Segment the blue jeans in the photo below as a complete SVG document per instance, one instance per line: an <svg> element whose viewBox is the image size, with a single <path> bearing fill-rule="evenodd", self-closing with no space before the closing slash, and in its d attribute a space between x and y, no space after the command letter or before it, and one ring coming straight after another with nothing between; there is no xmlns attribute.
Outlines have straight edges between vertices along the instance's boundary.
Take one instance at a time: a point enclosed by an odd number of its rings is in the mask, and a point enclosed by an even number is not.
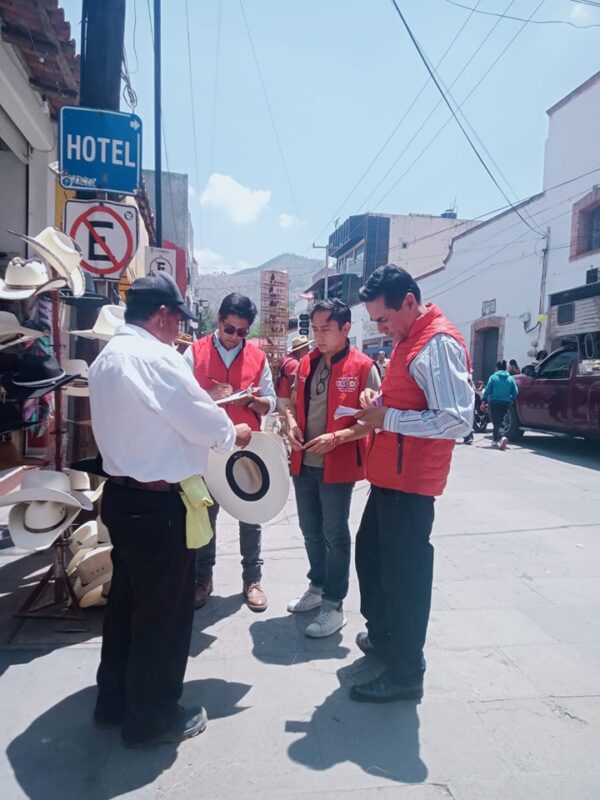
<svg viewBox="0 0 600 800"><path fill-rule="evenodd" d="M323 599L330 601L340 603L348 593L351 546L350 532L348 523L351 499L354 483L323 483L323 469L303 465L300 476L293 477L300 526L304 539L310 566L308 577L313 586L323 589Z"/></svg>
<svg viewBox="0 0 600 800"><path fill-rule="evenodd" d="M261 557L261 525L248 523L239 521L240 553L242 557L242 577L243 583L260 583L262 576L262 566L264 562ZM217 517L220 507L216 501L208 510L213 536L209 543L196 551L196 584L211 580L216 559L216 551Z"/></svg>

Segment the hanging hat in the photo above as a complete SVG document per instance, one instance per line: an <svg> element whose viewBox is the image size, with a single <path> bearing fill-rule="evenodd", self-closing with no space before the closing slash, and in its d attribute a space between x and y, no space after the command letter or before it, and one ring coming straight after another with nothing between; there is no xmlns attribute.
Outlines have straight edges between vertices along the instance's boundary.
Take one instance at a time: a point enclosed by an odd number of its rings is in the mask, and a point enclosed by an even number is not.
<svg viewBox="0 0 600 800"><path fill-rule="evenodd" d="M297 336L292 339L288 353L292 353L305 347L309 346L314 343L311 339L310 341L307 336Z"/></svg>
<svg viewBox="0 0 600 800"><path fill-rule="evenodd" d="M13 301L26 299L40 293L60 289L66 285L66 281L62 278L53 278L45 264L37 260L26 260L15 256L7 265L4 280L0 279L0 298Z"/></svg>
<svg viewBox="0 0 600 800"><path fill-rule="evenodd" d="M15 373L4 376L2 383L8 395L17 399L35 399L55 390L72 381L79 376L64 373L54 356L42 355L36 355L32 353L27 353L22 360L18 369Z"/></svg>
<svg viewBox="0 0 600 800"><path fill-rule="evenodd" d="M104 481L94 490L91 489L89 474L85 472L67 468L63 471L68 475L71 489L83 493L94 504L102 495L104 487Z"/></svg>
<svg viewBox="0 0 600 800"><path fill-rule="evenodd" d="M86 361L82 359L64 359L63 364L66 374L76 375L75 379L64 387L64 391L67 395L77 397L89 397L89 383L88 381L89 367Z"/></svg>
<svg viewBox="0 0 600 800"><path fill-rule="evenodd" d="M51 470L34 470L26 472L23 476L20 489L14 491L0 497L0 506L8 506L19 503L44 502L50 502L89 511L93 511L93 503L82 493L71 489L68 476L64 473Z"/></svg>
<svg viewBox="0 0 600 800"><path fill-rule="evenodd" d="M109 341L117 330L125 321L124 317L125 311L125 307L114 305L106 305L101 307L97 318L92 329L68 331L71 335L84 337L90 339L98 339L104 341Z"/></svg>
<svg viewBox="0 0 600 800"><path fill-rule="evenodd" d="M254 432L248 447L224 454L211 449L209 453L207 469L204 478L211 495L228 513L238 520L250 523L260 523L269 521L281 511L288 497L290 484L289 473L285 452L277 436L263 432Z"/></svg>
<svg viewBox="0 0 600 800"><path fill-rule="evenodd" d="M71 238L61 231L52 227L47 227L36 236L32 237L12 231L8 231L26 242L55 269L57 273L68 281L69 287L75 297L83 296L85 289L85 277L80 267L81 257L81 252L78 246Z"/></svg>
<svg viewBox="0 0 600 800"><path fill-rule="evenodd" d="M92 549L79 560L76 567L76 579L72 587L81 607L88 607L96 605L104 605L108 596L109 585L112 579L113 567L111 556L112 545L106 545Z"/></svg>
<svg viewBox="0 0 600 800"><path fill-rule="evenodd" d="M25 550L40 550L47 549L73 522L81 510L79 506L67 505L60 502L41 500L27 502L20 502L13 506L9 513L8 525L10 534L15 546Z"/></svg>
<svg viewBox="0 0 600 800"><path fill-rule="evenodd" d="M34 329L22 326L15 315L9 312L4 311L0 311L0 350L2 350L20 343L24 341L43 337L44 333Z"/></svg>

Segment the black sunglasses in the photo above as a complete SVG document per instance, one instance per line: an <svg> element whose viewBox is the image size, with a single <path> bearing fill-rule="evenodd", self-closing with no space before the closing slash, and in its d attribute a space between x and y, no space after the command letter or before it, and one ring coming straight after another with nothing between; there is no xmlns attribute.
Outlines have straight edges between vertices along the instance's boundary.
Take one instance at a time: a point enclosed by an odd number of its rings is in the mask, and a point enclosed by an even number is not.
<svg viewBox="0 0 600 800"><path fill-rule="evenodd" d="M243 328L238 328L232 325L224 324L223 330L226 335L232 335L236 334L239 338L244 338L248 335L249 331L249 327Z"/></svg>
<svg viewBox="0 0 600 800"><path fill-rule="evenodd" d="M330 373L330 369L326 367L321 370L317 384L316 389L316 394L319 395L325 391L327 387L327 383Z"/></svg>

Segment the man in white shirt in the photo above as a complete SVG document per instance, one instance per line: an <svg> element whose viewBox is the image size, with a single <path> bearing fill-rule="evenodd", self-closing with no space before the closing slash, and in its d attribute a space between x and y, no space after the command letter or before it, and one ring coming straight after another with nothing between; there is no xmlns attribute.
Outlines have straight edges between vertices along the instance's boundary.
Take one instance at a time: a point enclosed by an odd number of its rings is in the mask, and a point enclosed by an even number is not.
<svg viewBox="0 0 600 800"><path fill-rule="evenodd" d="M89 378L92 426L108 479L103 495L102 518L110 532L112 542L113 578L105 616L95 719L99 724L121 724L123 744L135 748L162 742L175 742L199 734L206 726L206 712L201 708L184 709L178 705L188 656L194 609L195 551L186 547L186 510L181 498L179 482L204 472L210 447L226 452L250 442L251 430L246 424L235 426L195 381L181 355L173 347L182 317L192 317L172 277L153 272L135 281L127 294L126 324L121 327L90 368Z"/></svg>

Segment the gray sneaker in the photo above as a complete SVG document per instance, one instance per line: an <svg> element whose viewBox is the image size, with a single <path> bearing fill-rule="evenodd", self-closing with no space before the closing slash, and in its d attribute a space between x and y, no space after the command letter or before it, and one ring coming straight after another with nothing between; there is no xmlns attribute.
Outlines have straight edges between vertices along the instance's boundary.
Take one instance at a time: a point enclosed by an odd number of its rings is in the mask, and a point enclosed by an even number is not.
<svg viewBox="0 0 600 800"><path fill-rule="evenodd" d="M287 604L287 611L293 613L307 612L321 606L322 600L322 590L310 585L301 597L293 599Z"/></svg>
<svg viewBox="0 0 600 800"><path fill-rule="evenodd" d="M307 637L312 638L324 638L332 635L343 628L347 622L342 607L338 608L334 605L329 603L323 603L318 615L312 623L308 625L304 632Z"/></svg>

